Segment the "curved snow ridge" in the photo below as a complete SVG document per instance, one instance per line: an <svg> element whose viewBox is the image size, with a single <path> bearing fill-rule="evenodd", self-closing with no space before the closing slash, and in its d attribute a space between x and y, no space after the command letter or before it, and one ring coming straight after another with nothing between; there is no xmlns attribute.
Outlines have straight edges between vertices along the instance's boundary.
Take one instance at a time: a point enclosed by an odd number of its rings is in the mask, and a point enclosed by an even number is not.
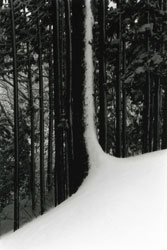
<svg viewBox="0 0 167 250"><path fill-rule="evenodd" d="M41 217L28 224L16 232L3 237L0 243L1 250L42 250L47 249L51 250L68 249L76 250L85 249L112 249L116 250L133 249L167 250L167 244L166 238L167 230L167 150L164 151L128 159L124 161L103 154L103 164L98 169L92 169L91 173L85 180L83 184L76 194L59 206Z"/></svg>

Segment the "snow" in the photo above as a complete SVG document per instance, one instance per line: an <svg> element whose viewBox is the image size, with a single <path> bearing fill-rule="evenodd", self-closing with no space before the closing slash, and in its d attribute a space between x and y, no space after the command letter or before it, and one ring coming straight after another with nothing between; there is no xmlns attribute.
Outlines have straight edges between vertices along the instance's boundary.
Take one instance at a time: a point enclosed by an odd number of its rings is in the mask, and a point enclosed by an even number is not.
<svg viewBox="0 0 167 250"><path fill-rule="evenodd" d="M118 159L105 154L97 142L93 117L94 115L94 108L92 96L93 92L92 82L93 84L92 70L93 70L91 46L89 42L92 38L91 25L93 21L89 6L90 2L87 1L86 27L90 27L86 31L86 46L85 55L87 68L85 77L86 81L85 98L85 121L87 125L85 133L88 151L90 156L90 169L89 174L80 188L77 193L56 208L51 210L46 214L36 219L32 222L26 225L14 233L10 233L0 239L0 250L62 250L79 250L83 249L88 250L101 249L126 250L167 250L167 242L166 238L167 232L167 150L162 151L126 159Z"/></svg>
<svg viewBox="0 0 167 250"><path fill-rule="evenodd" d="M117 4L111 1L109 4L109 7L113 7L115 9L117 5Z"/></svg>
<svg viewBox="0 0 167 250"><path fill-rule="evenodd" d="M157 249L167 249L167 241L166 241L167 227L167 151L163 151L122 160L111 157L103 153L97 158L96 167L91 170L91 172L77 193L58 207L39 218L28 224L21 229L14 233L11 233L1 239L0 245L0 249L4 250L9 249L14 250L63 249L71 249L75 250L84 249L112 249L116 250L133 249L148 249L152 250Z"/></svg>

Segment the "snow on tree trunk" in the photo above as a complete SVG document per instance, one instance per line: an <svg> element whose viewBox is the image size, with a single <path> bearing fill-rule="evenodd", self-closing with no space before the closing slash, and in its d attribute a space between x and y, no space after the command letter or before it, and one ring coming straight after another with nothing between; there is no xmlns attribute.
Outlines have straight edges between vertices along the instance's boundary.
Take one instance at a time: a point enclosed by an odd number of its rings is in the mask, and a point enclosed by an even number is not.
<svg viewBox="0 0 167 250"><path fill-rule="evenodd" d="M85 127L86 125L85 134L86 144L89 156L89 162L91 166L96 166L96 161L97 163L100 159L99 158L102 154L102 149L99 144L97 138L94 119L95 115L94 101L93 97L94 91L94 76L93 55L92 44L93 34L92 30L94 22L91 6L91 2L90 0L86 0L85 27Z"/></svg>

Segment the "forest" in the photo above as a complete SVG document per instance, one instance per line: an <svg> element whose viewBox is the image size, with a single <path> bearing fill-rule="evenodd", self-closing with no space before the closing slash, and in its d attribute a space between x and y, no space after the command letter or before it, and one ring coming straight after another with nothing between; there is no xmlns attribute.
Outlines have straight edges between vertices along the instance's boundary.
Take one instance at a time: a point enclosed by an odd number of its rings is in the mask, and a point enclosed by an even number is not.
<svg viewBox="0 0 167 250"><path fill-rule="evenodd" d="M76 192L89 170L89 164L84 135L85 126L84 121L84 75L85 67L83 62L84 54L84 0L0 0L0 122L0 235L12 230L16 230L25 223L44 213L51 207L56 206ZM93 39L90 43L93 49L94 69L94 88L95 118L97 136L102 149L113 156L123 158L167 148L167 36L167 0L91 0L94 18Z"/></svg>

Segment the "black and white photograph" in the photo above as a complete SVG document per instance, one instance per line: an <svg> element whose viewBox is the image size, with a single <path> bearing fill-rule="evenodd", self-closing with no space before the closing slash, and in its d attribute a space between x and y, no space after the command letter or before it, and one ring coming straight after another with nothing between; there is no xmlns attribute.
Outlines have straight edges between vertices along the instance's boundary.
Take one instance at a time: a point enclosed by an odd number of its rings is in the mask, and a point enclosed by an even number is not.
<svg viewBox="0 0 167 250"><path fill-rule="evenodd" d="M7 250L167 250L167 77L167 0L0 0L0 250Z"/></svg>

